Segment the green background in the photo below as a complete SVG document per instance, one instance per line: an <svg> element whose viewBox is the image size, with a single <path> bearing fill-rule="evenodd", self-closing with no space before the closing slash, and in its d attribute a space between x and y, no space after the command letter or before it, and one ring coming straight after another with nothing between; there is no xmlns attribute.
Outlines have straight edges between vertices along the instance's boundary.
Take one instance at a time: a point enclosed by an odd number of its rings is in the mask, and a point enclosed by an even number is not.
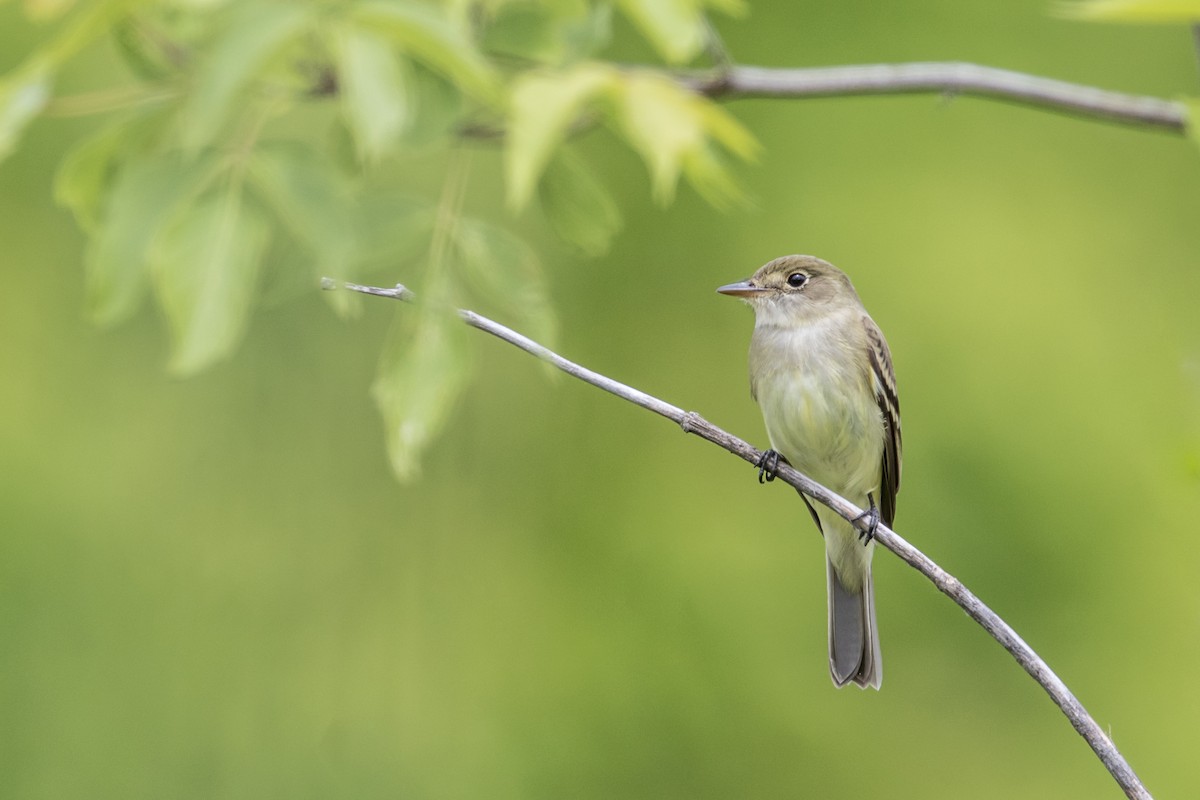
<svg viewBox="0 0 1200 800"><path fill-rule="evenodd" d="M380 299L356 323L336 319L316 290L266 299L234 359L186 382L167 378L165 327L152 311L111 332L84 322L80 231L51 198L51 177L64 149L96 124L92 119L38 121L0 175L0 797L616 798L1119 797L1115 784L1043 693L998 646L918 574L880 550L875 570L886 679L881 693L833 689L827 674L822 546L798 498L784 486L759 487L750 467L647 413L569 379L550 380L530 357L479 334L476 376L417 482L403 487L391 478L369 386L394 307ZM1195 752L1200 650L1200 322L1200 152L1182 137L1094 123L981 99L924 97L738 101L730 106L764 144L761 163L739 170L756 204L722 215L685 190L669 209L652 205L643 167L606 132L584 139L628 221L607 257L584 260L556 243L533 213L517 222L540 248L561 320L561 352L762 444L765 436L744 377L751 312L712 290L784 252L816 253L847 269L892 344L903 404L906 460L896 528L1002 614L1072 688L1158 796L1200 794ZM736 61L777 66L962 59L1164 98L1197 93L1196 59L1187 28L1095 25L1053 18L1044 3L757 3L743 20L718 19ZM467 207L506 225L497 152L479 147ZM44 36L10 4L0 8L0 69L8 69ZM108 45L95 47L64 77L63 92L121 75ZM647 54L623 25L615 57Z"/></svg>

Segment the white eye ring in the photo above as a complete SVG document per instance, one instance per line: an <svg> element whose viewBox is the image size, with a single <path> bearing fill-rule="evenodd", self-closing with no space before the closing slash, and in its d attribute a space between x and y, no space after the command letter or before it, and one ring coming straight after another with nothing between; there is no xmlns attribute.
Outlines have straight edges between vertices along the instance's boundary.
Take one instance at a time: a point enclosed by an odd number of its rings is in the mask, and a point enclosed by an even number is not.
<svg viewBox="0 0 1200 800"><path fill-rule="evenodd" d="M808 278L808 276L801 272L796 272L789 275L786 280L788 285L794 288L798 288L804 285Z"/></svg>

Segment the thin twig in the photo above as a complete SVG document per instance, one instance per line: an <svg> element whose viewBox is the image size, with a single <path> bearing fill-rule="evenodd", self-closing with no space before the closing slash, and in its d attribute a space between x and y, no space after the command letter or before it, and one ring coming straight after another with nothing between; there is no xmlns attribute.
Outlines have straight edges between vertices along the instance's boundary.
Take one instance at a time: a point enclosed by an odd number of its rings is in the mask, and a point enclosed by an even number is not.
<svg viewBox="0 0 1200 800"><path fill-rule="evenodd" d="M139 85L118 87L73 95L65 95L56 97L47 104L43 112L47 117L74 117L113 112L135 107L170 101L180 96L181 92L178 88L163 86L146 88Z"/></svg>
<svg viewBox="0 0 1200 800"><path fill-rule="evenodd" d="M1130 799L1150 800L1151 796L1112 741L1053 671L1011 627L958 580L885 525L879 524L875 534L876 541L925 576L1001 644L1047 693L1093 750ZM703 419L699 414L687 411L572 362L523 335L472 311L459 309L458 315L469 325L488 333L533 355L574 377L676 422L687 433L695 434L756 465L763 454L751 445ZM862 510L781 461L777 471L778 478L830 508L864 532L869 524ZM372 287L324 278L321 285L325 289L344 288L361 293L401 300L413 300L413 293L401 284L391 288Z"/></svg>
<svg viewBox="0 0 1200 800"><path fill-rule="evenodd" d="M712 97L762 97L785 98L920 93L968 94L1008 101L1105 121L1184 132L1188 118L1183 104L1155 97L1125 94L1023 73L963 62L929 62L919 63L855 65L811 68L772 68L749 66L735 66L712 73L683 73L678 78L699 92Z"/></svg>

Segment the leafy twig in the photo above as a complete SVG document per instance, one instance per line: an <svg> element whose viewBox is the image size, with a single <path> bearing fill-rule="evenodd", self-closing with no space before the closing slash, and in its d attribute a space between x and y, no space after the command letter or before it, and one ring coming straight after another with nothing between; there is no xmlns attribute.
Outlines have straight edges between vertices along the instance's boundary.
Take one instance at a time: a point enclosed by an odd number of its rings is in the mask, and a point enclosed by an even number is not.
<svg viewBox="0 0 1200 800"><path fill-rule="evenodd" d="M676 79L698 93L715 99L836 97L895 94L918 94L969 95L1019 104L1083 118L1184 134L1189 118L1184 103L1152 96L1126 94L1013 71L962 62L913 63L856 65L807 68L773 68L720 63L714 70L673 73ZM504 129L493 125L464 126L459 135L470 138L498 139L504 136ZM590 129L595 118L585 118L574 123L573 131ZM640 66L625 65L629 69L648 69Z"/></svg>
<svg viewBox="0 0 1200 800"><path fill-rule="evenodd" d="M1129 799L1150 800L1151 796L1112 741L1053 671L1011 627L958 580L889 528L880 523L875 534L876 541L925 576L1001 644L1047 693L1093 750ZM762 453L746 442L710 423L695 412L689 412L572 362L523 335L472 311L459 309L458 314L466 324L488 333L533 355L574 377L674 421L687 433L695 434L725 449L752 464L758 463ZM828 507L864 531L869 524L862 510L781 461L777 473L781 480ZM326 289L343 288L366 294L401 300L413 300L413 293L402 285L385 288L338 282L325 277L321 285Z"/></svg>

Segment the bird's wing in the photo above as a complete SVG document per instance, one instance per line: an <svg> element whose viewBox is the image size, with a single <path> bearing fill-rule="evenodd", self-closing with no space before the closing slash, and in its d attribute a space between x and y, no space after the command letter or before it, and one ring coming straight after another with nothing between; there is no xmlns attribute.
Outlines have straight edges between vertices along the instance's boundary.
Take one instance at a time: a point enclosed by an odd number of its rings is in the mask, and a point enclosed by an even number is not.
<svg viewBox="0 0 1200 800"><path fill-rule="evenodd" d="M864 316L863 323L866 330L873 385L875 396L885 424L885 439L882 462L882 472L879 502L882 520L890 527L894 520L897 494L900 488L902 449L900 410L892 361L889 348L881 331L869 316Z"/></svg>

